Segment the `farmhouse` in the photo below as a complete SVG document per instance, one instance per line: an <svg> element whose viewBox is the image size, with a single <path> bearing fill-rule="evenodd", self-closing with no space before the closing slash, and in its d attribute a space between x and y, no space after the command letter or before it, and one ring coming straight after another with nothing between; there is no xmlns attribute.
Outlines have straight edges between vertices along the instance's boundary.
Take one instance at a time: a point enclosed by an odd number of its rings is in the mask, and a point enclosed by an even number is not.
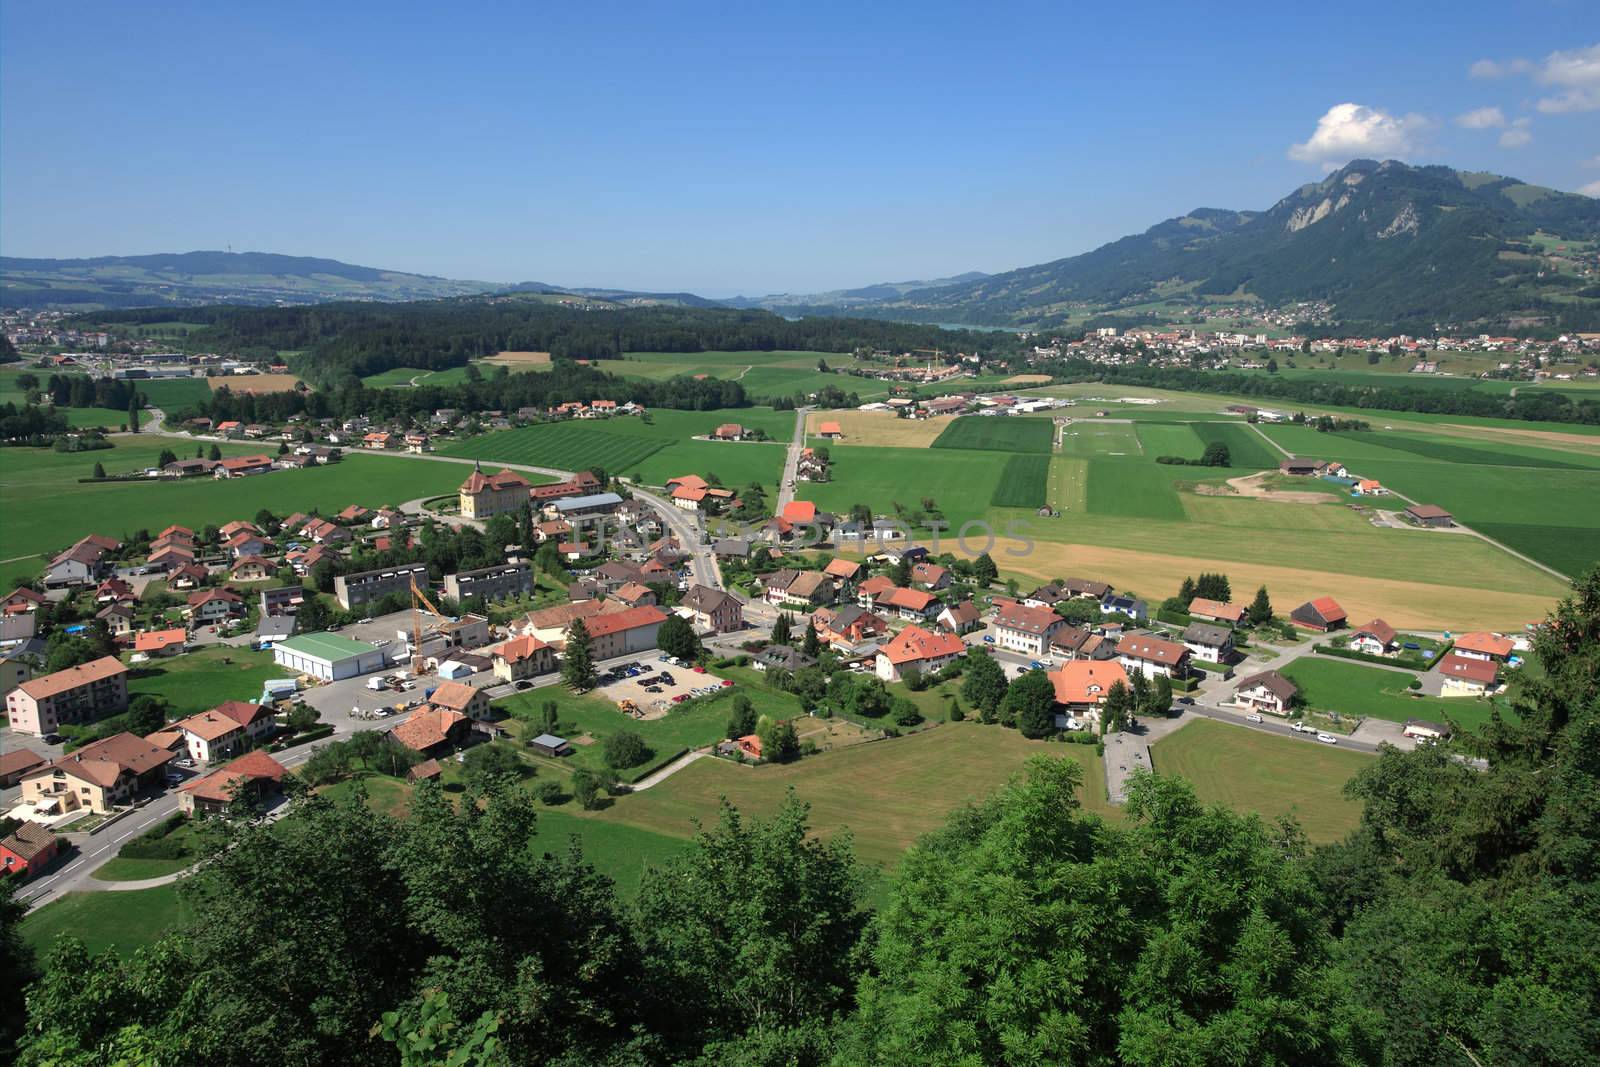
<svg viewBox="0 0 1600 1067"><path fill-rule="evenodd" d="M22 682L6 695L7 719L12 730L37 736L53 735L61 725L91 722L124 711L128 705L127 668L114 657L107 656L90 662Z"/></svg>
<svg viewBox="0 0 1600 1067"><path fill-rule="evenodd" d="M1277 671L1270 670L1247 677L1235 685L1234 702L1236 706L1256 712L1265 712L1282 716L1288 714L1298 693L1298 688L1287 678Z"/></svg>
<svg viewBox="0 0 1600 1067"><path fill-rule="evenodd" d="M1024 603L1013 603L1001 608L992 621L990 628L999 647L1036 658L1044 656L1054 634L1067 625L1067 621L1048 608L1028 606Z"/></svg>
<svg viewBox="0 0 1600 1067"><path fill-rule="evenodd" d="M453 710L428 708L414 714L409 720L393 729L390 735L396 742L424 755L438 755L465 741L471 730L471 724L466 716Z"/></svg>
<svg viewBox="0 0 1600 1067"><path fill-rule="evenodd" d="M1451 513L1436 505L1428 504L1414 504L1406 507L1405 514L1418 524L1429 528L1448 528L1455 525Z"/></svg>
<svg viewBox="0 0 1600 1067"><path fill-rule="evenodd" d="M493 669L496 678L510 683L554 670L554 651L549 644L527 635L508 639L492 651Z"/></svg>
<svg viewBox="0 0 1600 1067"><path fill-rule="evenodd" d="M173 752L158 747L130 733L123 732L88 744L24 775L22 782L22 799L35 805L39 810L57 813L85 808L94 813L108 813L118 805L129 803L141 791L159 786L165 765L175 757Z"/></svg>
<svg viewBox="0 0 1600 1067"><path fill-rule="evenodd" d="M274 458L264 455L253 455L244 457L223 459L217 463L213 470L214 477L222 479L252 476L271 472L274 468Z"/></svg>
<svg viewBox="0 0 1600 1067"><path fill-rule="evenodd" d="M1148 676L1165 676L1182 679L1186 674L1190 651L1185 645L1144 634L1131 634L1122 638L1116 650L1119 661L1126 671L1141 670Z"/></svg>
<svg viewBox="0 0 1600 1067"><path fill-rule="evenodd" d="M155 657L170 655L183 652L186 646L187 634L186 630L180 627L139 633L134 636L133 650L137 653L142 653Z"/></svg>
<svg viewBox="0 0 1600 1067"><path fill-rule="evenodd" d="M1279 468L1281 474L1293 476L1308 476L1317 477L1324 476L1343 477L1347 472L1343 465L1335 461L1324 461L1301 458L1294 458L1281 461Z"/></svg>
<svg viewBox="0 0 1600 1067"><path fill-rule="evenodd" d="M818 427L817 435L830 440L839 440L843 438L843 434L840 422L836 421L822 421Z"/></svg>
<svg viewBox="0 0 1600 1067"><path fill-rule="evenodd" d="M1225 626L1196 622L1191 624L1183 631L1182 638L1193 659L1216 664L1225 664L1231 661L1234 654L1233 631Z"/></svg>
<svg viewBox="0 0 1600 1067"><path fill-rule="evenodd" d="M1106 582L1077 578L1067 578L1060 581L1040 586L1023 598L1024 603L1032 607L1052 607L1060 601L1077 598L1101 600L1111 593L1112 587Z"/></svg>
<svg viewBox="0 0 1600 1067"><path fill-rule="evenodd" d="M1204 621L1225 623L1230 626L1238 626L1243 622L1246 611L1244 606L1231 603L1227 603L1196 597L1189 603L1188 612L1191 618Z"/></svg>
<svg viewBox="0 0 1600 1067"><path fill-rule="evenodd" d="M913 621L924 621L936 615L941 605L939 600L932 594L925 591L893 587L875 599L875 606L880 610L890 613L898 614L900 618Z"/></svg>
<svg viewBox="0 0 1600 1067"><path fill-rule="evenodd" d="M1351 636L1348 645L1351 650L1371 655L1384 656L1389 655L1398 650L1399 646L1397 631L1383 620L1375 618L1354 631Z"/></svg>
<svg viewBox="0 0 1600 1067"><path fill-rule="evenodd" d="M887 682L900 681L905 671L913 669L924 675L936 671L965 653L966 649L960 638L952 634L935 633L914 625L907 627L881 648L876 658L876 672L879 678Z"/></svg>
<svg viewBox="0 0 1600 1067"><path fill-rule="evenodd" d="M1455 639L1451 653L1462 657L1496 663L1505 663L1515 648L1511 639L1493 633L1483 632L1474 632L1461 635Z"/></svg>
<svg viewBox="0 0 1600 1067"><path fill-rule="evenodd" d="M1494 690L1498 683L1498 665L1491 660L1470 658L1451 652L1442 658L1435 668L1442 677L1441 696L1483 696Z"/></svg>
<svg viewBox="0 0 1600 1067"><path fill-rule="evenodd" d="M283 777L287 772L283 765L264 751L252 751L206 775L184 784L178 793L179 809L188 814L218 815L224 813L235 799L245 799L258 805L280 790Z"/></svg>
<svg viewBox="0 0 1600 1067"><path fill-rule="evenodd" d="M524 478L506 468L491 476L484 475L479 465L475 463L473 472L458 489L459 511L464 518L480 519L499 514L518 512L529 503L530 483Z"/></svg>
<svg viewBox="0 0 1600 1067"><path fill-rule="evenodd" d="M1290 612L1290 619L1297 626L1322 632L1338 629L1346 625L1348 614L1330 597L1321 597L1301 605Z"/></svg>
<svg viewBox="0 0 1600 1067"><path fill-rule="evenodd" d="M982 626L981 611L975 602L969 599L944 607L938 615L936 620L942 628L949 632L963 635L974 631Z"/></svg>
<svg viewBox="0 0 1600 1067"><path fill-rule="evenodd" d="M387 659L383 650L373 645L328 633L314 633L294 636L274 643L274 662L294 672L306 674L324 681L331 681L354 677L383 669Z"/></svg>
<svg viewBox="0 0 1600 1067"><path fill-rule="evenodd" d="M1116 684L1130 685L1124 666L1116 661L1073 660L1049 674L1055 693L1055 702L1066 710L1068 714L1083 714L1097 722L1100 708ZM1065 728L1065 722L1058 716L1058 725Z"/></svg>
<svg viewBox="0 0 1600 1067"><path fill-rule="evenodd" d="M746 436L746 430L742 425L735 423L728 423L717 426L710 435L711 439L721 441L740 441Z"/></svg>

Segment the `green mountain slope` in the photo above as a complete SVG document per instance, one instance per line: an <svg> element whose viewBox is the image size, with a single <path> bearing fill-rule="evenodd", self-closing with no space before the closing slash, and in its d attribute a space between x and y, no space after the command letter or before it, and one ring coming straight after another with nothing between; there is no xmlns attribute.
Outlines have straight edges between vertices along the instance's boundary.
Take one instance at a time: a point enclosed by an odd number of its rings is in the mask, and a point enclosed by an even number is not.
<svg viewBox="0 0 1600 1067"><path fill-rule="evenodd" d="M1274 304L1305 300L1330 300L1344 323L1423 330L1438 326L1591 328L1600 322L1594 245L1600 237L1600 201L1492 175L1361 160L1291 194L1263 213L1200 209L1081 255L991 276L971 283L914 291L875 305L883 314L985 324L1059 323L1069 309L1124 306L1175 294L1253 296ZM1560 261L1549 258L1557 245L1564 250Z"/></svg>
<svg viewBox="0 0 1600 1067"><path fill-rule="evenodd" d="M32 259L0 256L0 302L7 306L61 306L87 309L209 303L264 304L356 300L401 301L467 295L500 288L490 283L454 280L347 264L335 260L250 252L199 251L186 253L79 259Z"/></svg>

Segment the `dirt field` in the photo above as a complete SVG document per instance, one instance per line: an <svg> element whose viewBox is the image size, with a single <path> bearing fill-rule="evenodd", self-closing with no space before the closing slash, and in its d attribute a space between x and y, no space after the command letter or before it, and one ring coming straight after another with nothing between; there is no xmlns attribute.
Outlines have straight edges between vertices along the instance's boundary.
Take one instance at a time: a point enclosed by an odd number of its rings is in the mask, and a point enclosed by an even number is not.
<svg viewBox="0 0 1600 1067"><path fill-rule="evenodd" d="M1517 444L1540 445L1600 455L1600 436L1554 431L1474 426L1461 424L1440 424L1426 428L1456 435Z"/></svg>
<svg viewBox="0 0 1600 1067"><path fill-rule="evenodd" d="M1301 504L1324 504L1336 502L1335 498L1324 492L1271 489L1262 484L1266 479L1275 476L1275 472L1265 471L1256 474L1228 479L1226 485L1231 488L1231 492L1221 486L1206 484L1197 485L1194 490L1201 495L1216 496L1236 495L1271 501Z"/></svg>
<svg viewBox="0 0 1600 1067"><path fill-rule="evenodd" d="M482 362L489 363L504 363L509 365L522 364L548 364L551 360L550 352L524 351L502 351L490 357L486 357Z"/></svg>
<svg viewBox="0 0 1600 1067"><path fill-rule="evenodd" d="M833 411L811 412L807 418L807 434L815 434L824 421L838 421L845 436L838 444L912 448L928 447L948 426L949 418L917 420L901 419L889 412ZM825 445L830 442L819 440L807 443Z"/></svg>
<svg viewBox="0 0 1600 1067"><path fill-rule="evenodd" d="M1008 551L1021 552L1026 545L1000 537L990 554L1003 571L1021 573L1044 581L1070 573L1092 576L1158 600L1165 590L1178 588L1184 578L1206 570L1227 573L1238 596L1252 593L1261 584L1267 585L1277 614L1283 615L1302 602L1320 596L1332 595L1357 623L1377 616L1400 628L1428 630L1519 629L1525 623L1542 619L1554 605L1558 597L1355 576L1333 572L1244 562L1238 560L1174 556L1102 546L1035 542L1027 556L1008 556ZM951 551L960 551L952 541Z"/></svg>
<svg viewBox="0 0 1600 1067"><path fill-rule="evenodd" d="M238 394L248 393L261 394L291 391L301 379L292 374L263 374L259 375L235 375L206 378L209 387L214 390L222 386L228 387L231 392Z"/></svg>
<svg viewBox="0 0 1600 1067"><path fill-rule="evenodd" d="M1034 374L1019 374L1003 380L1001 384L1010 385L1031 385L1048 383L1051 379L1050 375Z"/></svg>

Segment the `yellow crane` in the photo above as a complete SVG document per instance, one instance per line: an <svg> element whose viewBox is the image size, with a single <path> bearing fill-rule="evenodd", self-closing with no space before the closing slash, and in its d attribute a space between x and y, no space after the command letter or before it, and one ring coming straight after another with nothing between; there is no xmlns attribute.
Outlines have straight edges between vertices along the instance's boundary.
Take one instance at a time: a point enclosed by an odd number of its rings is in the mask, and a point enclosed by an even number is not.
<svg viewBox="0 0 1600 1067"><path fill-rule="evenodd" d="M447 618L439 608L430 601L413 576L410 585L412 597L412 653L411 672L413 676L420 676L425 673L423 665L424 661L421 651L422 647L422 616L419 603L424 606L435 616L441 619L440 630L446 633L455 628L455 624Z"/></svg>

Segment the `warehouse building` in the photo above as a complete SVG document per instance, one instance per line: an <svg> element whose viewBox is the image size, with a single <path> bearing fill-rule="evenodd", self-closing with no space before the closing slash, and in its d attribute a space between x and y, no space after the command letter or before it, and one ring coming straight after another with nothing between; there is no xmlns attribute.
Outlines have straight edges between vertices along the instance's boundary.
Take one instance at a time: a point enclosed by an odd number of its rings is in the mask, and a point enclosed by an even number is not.
<svg viewBox="0 0 1600 1067"><path fill-rule="evenodd" d="M377 646L324 632L291 637L275 643L273 650L276 663L292 671L327 681L339 680L382 670L386 665L386 654Z"/></svg>

